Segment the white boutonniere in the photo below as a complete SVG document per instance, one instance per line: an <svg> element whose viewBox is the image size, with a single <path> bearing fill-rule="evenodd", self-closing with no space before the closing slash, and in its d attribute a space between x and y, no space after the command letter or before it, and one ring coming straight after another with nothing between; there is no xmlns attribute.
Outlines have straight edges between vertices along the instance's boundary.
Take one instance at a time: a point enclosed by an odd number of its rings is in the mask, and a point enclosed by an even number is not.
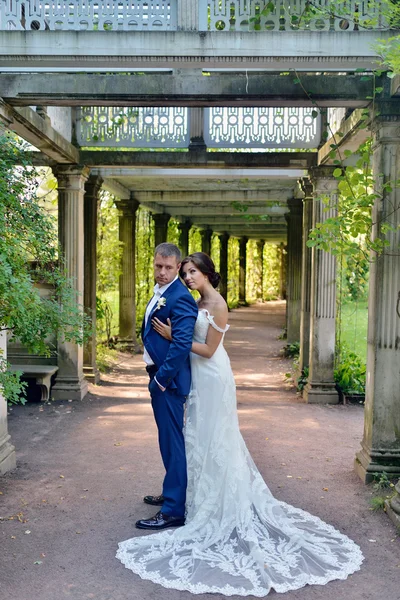
<svg viewBox="0 0 400 600"><path fill-rule="evenodd" d="M160 297L158 300L156 310L158 310L165 306L166 304L166 298L164 297Z"/></svg>

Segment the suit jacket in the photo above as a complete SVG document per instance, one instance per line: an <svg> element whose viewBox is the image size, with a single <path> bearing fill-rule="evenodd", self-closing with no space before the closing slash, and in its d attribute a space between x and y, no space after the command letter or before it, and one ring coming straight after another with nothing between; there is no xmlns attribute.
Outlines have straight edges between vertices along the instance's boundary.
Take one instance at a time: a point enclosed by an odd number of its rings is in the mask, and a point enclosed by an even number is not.
<svg viewBox="0 0 400 600"><path fill-rule="evenodd" d="M165 305L157 309L157 302L151 311L146 326L144 319L142 325L142 339L146 349L158 370L156 374L157 381L164 387L175 388L180 395L187 395L190 390L191 380L189 355L191 350L194 328L198 312L198 307L191 294L181 281L178 279L170 285L161 298L165 298ZM155 316L166 324L168 317L172 322L173 341L167 340L155 331L150 320Z"/></svg>

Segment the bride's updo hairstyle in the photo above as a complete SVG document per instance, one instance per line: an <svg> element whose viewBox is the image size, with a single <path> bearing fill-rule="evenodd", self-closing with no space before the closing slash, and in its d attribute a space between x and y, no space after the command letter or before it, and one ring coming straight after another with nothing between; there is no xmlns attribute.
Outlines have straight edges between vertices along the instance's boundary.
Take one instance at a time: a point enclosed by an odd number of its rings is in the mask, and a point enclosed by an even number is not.
<svg viewBox="0 0 400 600"><path fill-rule="evenodd" d="M202 252L196 252L186 257L182 262L179 275L183 278L183 268L186 263L192 262L197 268L202 273L207 277L213 287L215 288L219 285L221 278L220 274L216 272L214 263L210 257L206 254Z"/></svg>

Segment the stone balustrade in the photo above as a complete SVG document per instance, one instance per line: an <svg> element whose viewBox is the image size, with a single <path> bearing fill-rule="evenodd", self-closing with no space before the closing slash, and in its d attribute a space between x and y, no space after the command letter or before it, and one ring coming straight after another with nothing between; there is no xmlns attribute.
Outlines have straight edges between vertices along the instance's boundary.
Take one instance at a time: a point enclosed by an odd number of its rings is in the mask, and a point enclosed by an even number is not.
<svg viewBox="0 0 400 600"><path fill-rule="evenodd" d="M220 148L294 148L309 149L318 147L321 137L321 119L311 107L261 107L213 107L204 109L203 124L203 138L207 147ZM187 148L192 137L190 114L190 109L183 107L82 107L77 109L76 134L78 144L82 147L136 147L143 148L152 147Z"/></svg>
<svg viewBox="0 0 400 600"><path fill-rule="evenodd" d="M318 0L312 3L307 0L116 0L112 2L105 0L0 0L0 30L49 30L80 31L85 30L136 31L156 30L171 31L177 30L190 31L196 30L221 32L228 31L294 31L299 30L318 31L340 31L347 32L365 29L373 26L379 28L383 27L383 19L378 2L373 4L367 0L349 0L332 8L329 0Z"/></svg>
<svg viewBox="0 0 400 600"><path fill-rule="evenodd" d="M0 30L60 30L69 31L92 30L136 31L147 30L177 30L177 0L118 0L111 2L107 0L0 0Z"/></svg>

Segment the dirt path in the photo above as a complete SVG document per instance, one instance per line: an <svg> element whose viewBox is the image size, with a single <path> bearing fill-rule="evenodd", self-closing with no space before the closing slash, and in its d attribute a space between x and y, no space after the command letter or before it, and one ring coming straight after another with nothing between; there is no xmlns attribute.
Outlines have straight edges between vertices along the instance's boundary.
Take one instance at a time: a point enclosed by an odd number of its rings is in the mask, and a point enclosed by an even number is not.
<svg viewBox="0 0 400 600"><path fill-rule="evenodd" d="M146 493L159 493L163 473L147 389L147 379L140 356L132 358L121 355L121 362L83 402L54 402L45 405L33 404L14 408L10 413L9 429L17 451L18 469L0 480L0 523L1 539L0 594L1 600L190 600L190 593L167 590L139 579L113 558L118 541L140 534L134 527L134 520L154 514L141 501ZM324 587L312 586L281 596L271 592L270 597L291 600L400 600L400 548L395 527L383 512L371 512L369 504L371 489L363 485L353 472L352 464L362 436L363 410L361 406L312 406L304 404L284 381L284 373L289 370L289 362L278 355L284 342L277 339L284 322L282 303L273 303L233 311L230 315L231 328L225 342L231 357L238 388L238 406L242 432L254 459L272 491L278 498L307 510L337 527L360 544L366 558L362 570L345 581L333 582ZM219 596L203 595L204 600L216 600Z"/></svg>

